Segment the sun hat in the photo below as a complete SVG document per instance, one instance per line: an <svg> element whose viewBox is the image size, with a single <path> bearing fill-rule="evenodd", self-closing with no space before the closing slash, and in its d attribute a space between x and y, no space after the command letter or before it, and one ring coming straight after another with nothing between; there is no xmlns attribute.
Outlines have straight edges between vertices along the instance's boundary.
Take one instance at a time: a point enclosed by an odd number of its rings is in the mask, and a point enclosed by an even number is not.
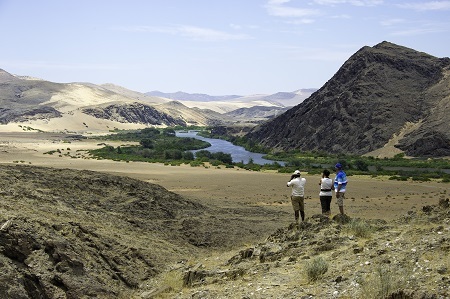
<svg viewBox="0 0 450 299"><path fill-rule="evenodd" d="M335 166L335 168L340 169L342 169L342 164L341 163L337 163Z"/></svg>
<svg viewBox="0 0 450 299"><path fill-rule="evenodd" d="M299 170L295 170L293 174L296 175L300 175L301 174Z"/></svg>

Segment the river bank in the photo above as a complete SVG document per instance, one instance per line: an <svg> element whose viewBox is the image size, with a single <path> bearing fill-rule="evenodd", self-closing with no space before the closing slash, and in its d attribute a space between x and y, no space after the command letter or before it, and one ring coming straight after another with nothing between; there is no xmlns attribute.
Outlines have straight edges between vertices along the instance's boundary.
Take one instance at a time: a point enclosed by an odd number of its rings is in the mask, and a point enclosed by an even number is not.
<svg viewBox="0 0 450 299"><path fill-rule="evenodd" d="M285 161L276 161L263 158L266 155L259 153L255 153L247 151L244 147L235 145L228 141L219 139L209 138L203 137L198 135L198 131L177 131L176 134L177 137L188 138L194 138L210 143L211 145L210 147L203 149L213 153L218 152L223 152L231 155L233 162L236 163L243 162L241 163L247 164L251 161L256 164L260 165L277 163L281 165L285 165ZM197 151L191 151L194 153Z"/></svg>

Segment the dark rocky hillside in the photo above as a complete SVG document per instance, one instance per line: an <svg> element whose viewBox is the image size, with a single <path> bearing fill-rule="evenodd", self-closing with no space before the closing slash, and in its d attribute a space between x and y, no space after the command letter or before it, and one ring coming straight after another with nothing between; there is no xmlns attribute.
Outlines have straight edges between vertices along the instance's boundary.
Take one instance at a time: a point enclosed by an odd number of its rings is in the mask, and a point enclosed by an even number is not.
<svg viewBox="0 0 450 299"><path fill-rule="evenodd" d="M93 116L97 118L106 119L123 123L137 123L155 125L160 125L164 124L170 126L186 126L186 122L181 119L177 119L150 106L139 103L120 103L116 104L112 104L104 106L99 106L91 108L82 108L83 113Z"/></svg>
<svg viewBox="0 0 450 299"><path fill-rule="evenodd" d="M164 270L169 265L200 254L206 250L226 249L228 244L239 244L247 233L246 226L256 236L262 235L250 220L232 221L226 218L230 211L220 211L186 199L157 185L126 177L116 176L96 172L46 168L23 165L0 165L0 269L0 298L126 298L145 281Z"/></svg>
<svg viewBox="0 0 450 299"><path fill-rule="evenodd" d="M298 149L306 151L321 150L336 153L364 154L383 147L395 134L406 133L396 146L411 156L450 156L450 132L449 128L450 114L450 58L440 58L387 42L383 42L373 47L363 47L346 61L338 71L325 85L303 102L276 118L257 127L247 135L251 139L265 146L281 150L289 150ZM415 124L414 129L408 132L404 130L407 124Z"/></svg>

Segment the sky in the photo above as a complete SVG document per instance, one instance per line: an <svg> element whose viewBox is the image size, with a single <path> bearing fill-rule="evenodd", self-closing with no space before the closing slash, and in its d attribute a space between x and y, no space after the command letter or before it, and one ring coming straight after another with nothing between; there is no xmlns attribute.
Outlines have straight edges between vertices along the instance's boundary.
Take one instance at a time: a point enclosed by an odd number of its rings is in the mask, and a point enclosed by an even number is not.
<svg viewBox="0 0 450 299"><path fill-rule="evenodd" d="M364 46L374 46L384 40L438 57L450 57L450 1L342 0L77 0L0 0L0 69L16 75L35 77L58 83L87 82L98 84L111 83L139 92L151 91L201 93L212 95L237 95L270 94L308 88L319 88L327 82L350 56Z"/></svg>

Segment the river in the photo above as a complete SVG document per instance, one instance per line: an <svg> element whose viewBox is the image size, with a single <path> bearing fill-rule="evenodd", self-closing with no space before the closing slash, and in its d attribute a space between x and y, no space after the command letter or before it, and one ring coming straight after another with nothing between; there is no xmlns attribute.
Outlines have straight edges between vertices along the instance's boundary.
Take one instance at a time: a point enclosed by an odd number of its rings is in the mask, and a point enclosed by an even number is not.
<svg viewBox="0 0 450 299"><path fill-rule="evenodd" d="M219 139L207 138L196 135L199 133L196 131L176 131L176 137L189 137L198 139L210 143L211 145L210 147L203 149L212 153L219 152L230 154L233 162L237 163L242 162L246 164L252 159L253 163L261 165L268 164L272 164L276 162L284 166L285 162L281 161L277 161L269 160L263 158L264 154L250 152L246 150L241 146L237 146L227 141ZM196 151L191 151L195 154Z"/></svg>

